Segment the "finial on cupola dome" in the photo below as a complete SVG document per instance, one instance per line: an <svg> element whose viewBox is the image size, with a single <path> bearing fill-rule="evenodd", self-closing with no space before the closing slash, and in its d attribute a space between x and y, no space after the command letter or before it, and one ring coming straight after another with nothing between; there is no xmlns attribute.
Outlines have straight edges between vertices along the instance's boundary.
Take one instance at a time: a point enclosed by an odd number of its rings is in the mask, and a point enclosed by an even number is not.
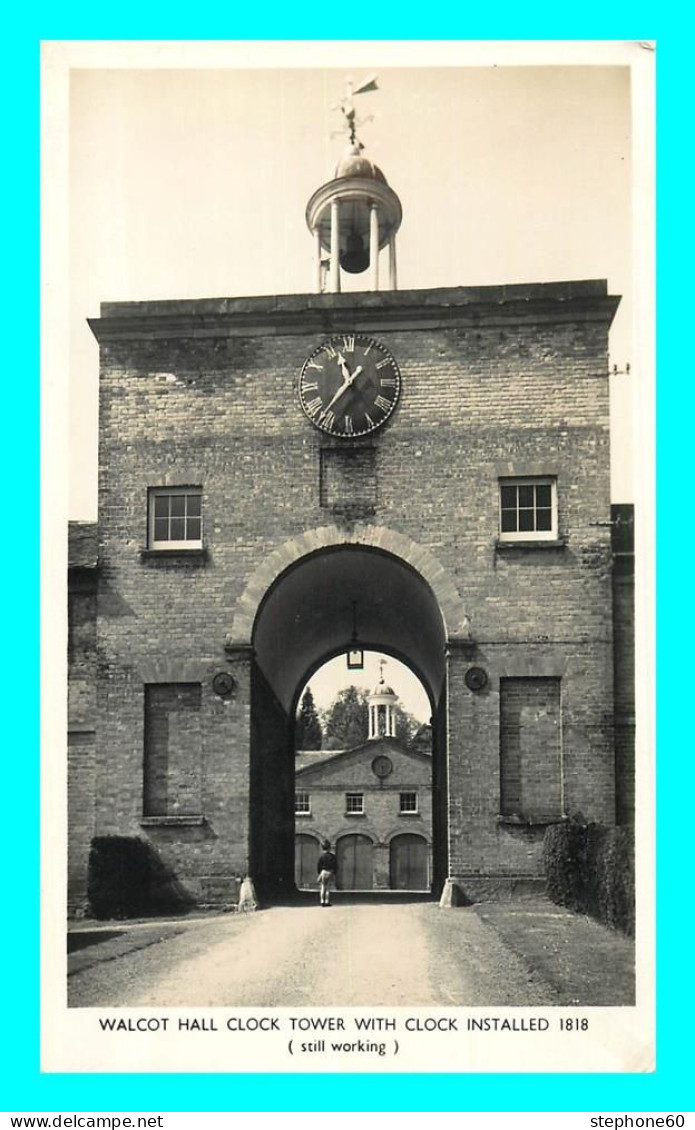
<svg viewBox="0 0 695 1130"><path fill-rule="evenodd" d="M353 96L378 90L377 76L374 75L360 83L355 89L350 75L346 80L346 92L345 97L331 107L332 110L340 110L345 120L345 130L336 131L332 136L336 136L348 132L350 145L363 149L362 143L358 141L356 134L356 128L374 119L372 114L357 121L353 100Z"/></svg>
<svg viewBox="0 0 695 1130"><path fill-rule="evenodd" d="M336 132L348 135L349 143L336 167L334 178L319 188L310 198L306 211L306 220L315 242L315 281L317 291L340 292L340 270L353 274L359 274L370 269L370 289L379 290L379 252L389 246L389 288L395 290L397 286L395 237L402 219L402 210L399 198L389 186L383 173L364 153L364 146L357 136L357 128L372 118L357 119L353 97L379 89L375 75L354 87L351 78L347 79L345 97L331 108L340 110L344 120L344 128Z"/></svg>

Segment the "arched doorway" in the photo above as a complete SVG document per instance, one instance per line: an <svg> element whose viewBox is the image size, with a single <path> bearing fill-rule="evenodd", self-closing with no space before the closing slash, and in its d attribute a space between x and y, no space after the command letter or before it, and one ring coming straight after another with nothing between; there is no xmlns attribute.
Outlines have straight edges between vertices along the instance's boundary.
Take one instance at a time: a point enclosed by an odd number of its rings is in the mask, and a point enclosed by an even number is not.
<svg viewBox="0 0 695 1130"><path fill-rule="evenodd" d="M337 843L338 875L338 889L343 890L371 890L373 886L373 845L371 839L364 835L355 833L342 836Z"/></svg>
<svg viewBox="0 0 695 1130"><path fill-rule="evenodd" d="M410 564L386 551L361 544L342 544L305 555L282 572L266 591L255 617L252 638L250 809L250 869L265 898L294 887L294 770L293 725L299 693L314 671L333 656L346 652L352 641L355 608L360 647L396 657L411 667L425 688L432 707L433 873L435 888L447 875L446 841L447 782L446 771L446 630L441 609L432 588Z"/></svg>
<svg viewBox="0 0 695 1130"><path fill-rule="evenodd" d="M424 837L416 834L405 833L394 836L390 843L390 884L392 889L420 891L429 889L428 844Z"/></svg>

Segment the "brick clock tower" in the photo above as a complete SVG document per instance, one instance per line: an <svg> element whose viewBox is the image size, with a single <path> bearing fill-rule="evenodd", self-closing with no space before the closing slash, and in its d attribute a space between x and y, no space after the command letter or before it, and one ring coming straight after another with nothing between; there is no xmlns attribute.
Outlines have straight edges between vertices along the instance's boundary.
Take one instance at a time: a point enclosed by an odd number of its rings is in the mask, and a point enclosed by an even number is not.
<svg viewBox="0 0 695 1130"><path fill-rule="evenodd" d="M98 655L93 832L146 838L200 903L229 901L235 876L250 874L265 899L293 885L294 805L293 721L301 688L321 663L354 647L354 614L359 625L359 646L390 654L411 666L428 692L432 710L433 870L435 892L450 877L469 893L540 878L542 840L547 825L579 813L587 820L613 823L616 811L613 694L611 503L609 489L608 331L619 301L601 281L397 291L396 237L402 213L399 198L356 140L350 93L343 104L351 141L331 180L311 196L306 214L315 249L315 292L270 297L105 303L90 325L100 344L100 460L96 645ZM345 272L365 276L365 291L340 293Z"/></svg>

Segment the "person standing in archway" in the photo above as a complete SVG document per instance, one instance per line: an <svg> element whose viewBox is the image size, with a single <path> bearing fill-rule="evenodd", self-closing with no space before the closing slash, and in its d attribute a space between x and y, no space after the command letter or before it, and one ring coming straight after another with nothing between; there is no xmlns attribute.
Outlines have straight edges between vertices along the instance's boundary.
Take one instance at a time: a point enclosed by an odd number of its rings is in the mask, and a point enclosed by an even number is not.
<svg viewBox="0 0 695 1130"><path fill-rule="evenodd" d="M330 889L335 885L337 869L337 858L331 848L330 840L324 840L321 845L323 850L317 862L320 903L321 906L330 906Z"/></svg>

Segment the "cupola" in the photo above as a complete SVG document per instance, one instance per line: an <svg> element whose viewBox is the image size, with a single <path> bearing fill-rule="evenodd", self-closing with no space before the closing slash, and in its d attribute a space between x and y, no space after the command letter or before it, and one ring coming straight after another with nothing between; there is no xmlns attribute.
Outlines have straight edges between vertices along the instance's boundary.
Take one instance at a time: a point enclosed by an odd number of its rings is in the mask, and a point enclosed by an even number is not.
<svg viewBox="0 0 695 1130"><path fill-rule="evenodd" d="M340 292L342 271L352 275L369 271L369 289L380 290L380 251L389 248L388 289L397 289L396 248L395 238L402 219L401 203L397 195L389 186L383 173L364 152L364 147L356 135L357 124L353 96L377 89L376 79L370 79L354 88L348 79L346 96L338 105L344 117L350 143L336 166L334 178L317 189L311 197L306 208L306 221L315 243L315 284L318 291Z"/></svg>
<svg viewBox="0 0 695 1130"><path fill-rule="evenodd" d="M368 736L369 740L396 736L396 718L395 707L398 697L391 687L386 684L383 675L383 667L386 661L382 659L380 680L374 689L367 697L369 712L369 727Z"/></svg>

